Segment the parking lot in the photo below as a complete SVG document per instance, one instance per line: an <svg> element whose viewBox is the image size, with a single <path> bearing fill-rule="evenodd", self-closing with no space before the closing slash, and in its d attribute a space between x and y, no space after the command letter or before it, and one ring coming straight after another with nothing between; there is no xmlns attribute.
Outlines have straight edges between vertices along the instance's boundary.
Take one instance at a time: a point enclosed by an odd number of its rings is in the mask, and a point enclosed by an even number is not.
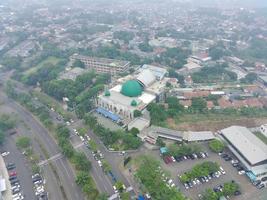
<svg viewBox="0 0 267 200"><path fill-rule="evenodd" d="M1 152L6 151L12 152L10 154L4 157L5 164L8 165L8 163L14 163L15 168L8 172L16 172L16 176L19 184L20 184L20 189L19 193L25 197L25 199L35 199L35 196L33 188L33 184L31 178L31 167L28 163L26 159L24 157L17 149L14 142L10 140L12 139L10 138L6 138L3 148L2 147Z"/></svg>
<svg viewBox="0 0 267 200"><path fill-rule="evenodd" d="M239 175L237 170L232 165L230 161L226 161L219 155L212 152L208 149L207 145L202 145L204 151L208 153L208 158L200 158L192 160L191 159L183 160L179 162L175 162L167 164L161 159L161 163L163 168L171 173L171 177L178 188L180 188L183 193L188 197L192 199L199 199L198 195L202 193L207 189L210 188L212 189L217 186L222 185L226 182L229 182L233 180L238 183L240 187L241 195L232 198L230 199L242 200L246 199L250 194L258 191L258 189L254 187L246 176L247 175ZM178 176L186 172L191 170L194 165L202 163L202 162L207 161L217 162L224 170L226 172L225 175L220 175L220 177L211 178L208 182L196 184L191 188L186 189L183 184L179 181ZM226 153L233 157L233 155L229 152ZM160 156L158 151L157 155Z"/></svg>

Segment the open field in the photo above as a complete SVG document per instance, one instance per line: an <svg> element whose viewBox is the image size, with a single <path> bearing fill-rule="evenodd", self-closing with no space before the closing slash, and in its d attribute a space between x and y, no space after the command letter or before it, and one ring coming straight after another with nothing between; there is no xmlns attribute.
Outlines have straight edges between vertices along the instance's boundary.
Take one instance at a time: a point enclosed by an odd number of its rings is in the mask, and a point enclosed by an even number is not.
<svg viewBox="0 0 267 200"><path fill-rule="evenodd" d="M180 119L168 119L167 121L168 127L178 130L182 130L201 131L209 130L211 131L215 131L228 127L232 125L237 125L249 127L256 127L267 123L267 117L255 118L238 117L222 115L209 114L209 115L196 114L194 115L183 115L178 118Z"/></svg>
<svg viewBox="0 0 267 200"><path fill-rule="evenodd" d="M61 62L61 59L56 57L52 57L52 56L44 60L34 67L31 68L25 71L23 74L26 75L26 76L31 74L35 72L39 69L43 67L45 64L49 64L56 65L60 60Z"/></svg>

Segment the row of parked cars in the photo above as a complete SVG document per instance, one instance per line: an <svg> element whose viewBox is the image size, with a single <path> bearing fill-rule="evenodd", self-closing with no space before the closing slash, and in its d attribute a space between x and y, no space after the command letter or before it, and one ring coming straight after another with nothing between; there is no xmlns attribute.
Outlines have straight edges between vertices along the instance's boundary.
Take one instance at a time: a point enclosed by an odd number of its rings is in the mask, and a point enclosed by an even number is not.
<svg viewBox="0 0 267 200"><path fill-rule="evenodd" d="M201 176L190 181L188 181L184 183L183 184L185 188L186 189L193 188L195 186L199 185L204 184L210 181L214 178L218 178L222 175L225 175L226 173L222 167L220 165L220 170L216 172L212 173L211 173L207 176ZM178 175L179 180L181 177L181 175Z"/></svg>
<svg viewBox="0 0 267 200"><path fill-rule="evenodd" d="M48 200L48 195L46 191L45 192L45 188L44 186L45 182L44 180L39 173L32 175L32 182L33 180L35 194L37 198L37 200Z"/></svg>
<svg viewBox="0 0 267 200"><path fill-rule="evenodd" d="M14 163L8 163L6 166L7 169L9 174L9 180L11 185L12 197L13 200L23 200L24 198L24 196L22 192L21 191L21 186L19 180L17 176L17 172L15 170L16 167Z"/></svg>
<svg viewBox="0 0 267 200"><path fill-rule="evenodd" d="M239 175L242 175L246 173L247 171L242 165L239 161L240 160L234 159L229 155L225 153L219 153L220 156L226 161L230 161L233 167L237 169ZM262 178L264 179L258 180L253 182L252 184L258 188L259 189L261 189L265 187L265 185L266 184L262 183L267 181L267 178L267 177L264 177ZM265 178L266 178L265 180L264 178Z"/></svg>
<svg viewBox="0 0 267 200"><path fill-rule="evenodd" d="M225 153L219 153L220 156L226 161L230 161L233 167L235 167L237 170L239 175L245 174L246 172L246 170L245 169L239 161L239 160L233 158L229 155Z"/></svg>
<svg viewBox="0 0 267 200"><path fill-rule="evenodd" d="M161 178L165 183L167 187L171 188L175 188L176 186L173 180L167 177L160 166L159 166L157 170L158 173L161 174Z"/></svg>
<svg viewBox="0 0 267 200"><path fill-rule="evenodd" d="M183 161L188 160L203 159L208 157L208 153L206 152L200 152L196 153L193 153L188 155L180 156L171 156L167 155L163 156L163 159L166 164L169 164L175 162L179 162Z"/></svg>

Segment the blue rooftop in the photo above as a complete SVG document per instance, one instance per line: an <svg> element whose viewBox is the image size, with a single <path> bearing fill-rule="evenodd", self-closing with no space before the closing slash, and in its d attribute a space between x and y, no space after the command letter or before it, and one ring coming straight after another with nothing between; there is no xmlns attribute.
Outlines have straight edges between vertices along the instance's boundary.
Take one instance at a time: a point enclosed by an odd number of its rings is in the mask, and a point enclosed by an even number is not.
<svg viewBox="0 0 267 200"><path fill-rule="evenodd" d="M166 147L161 147L160 149L160 153L163 154L167 153L168 152L168 148Z"/></svg>
<svg viewBox="0 0 267 200"><path fill-rule="evenodd" d="M117 115L103 108L99 107L96 109L96 112L100 114L101 114L106 117L116 122L119 122L120 121L120 117Z"/></svg>
<svg viewBox="0 0 267 200"><path fill-rule="evenodd" d="M250 172L246 172L246 174L252 182L256 180L257 177L255 176L253 172L249 171Z"/></svg>
<svg viewBox="0 0 267 200"><path fill-rule="evenodd" d="M140 195L138 196L138 200L145 200L144 196Z"/></svg>

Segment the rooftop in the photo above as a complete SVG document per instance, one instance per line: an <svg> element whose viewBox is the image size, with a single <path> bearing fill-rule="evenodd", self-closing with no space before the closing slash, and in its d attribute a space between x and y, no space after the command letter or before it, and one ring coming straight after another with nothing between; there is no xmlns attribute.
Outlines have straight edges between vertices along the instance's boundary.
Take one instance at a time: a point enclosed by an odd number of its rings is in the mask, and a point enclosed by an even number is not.
<svg viewBox="0 0 267 200"><path fill-rule="evenodd" d="M254 165L260 162L265 161L267 160L267 145L264 144L259 138L249 131L246 127L236 126L232 126L225 129L221 130L222 135L243 155L251 165Z"/></svg>

